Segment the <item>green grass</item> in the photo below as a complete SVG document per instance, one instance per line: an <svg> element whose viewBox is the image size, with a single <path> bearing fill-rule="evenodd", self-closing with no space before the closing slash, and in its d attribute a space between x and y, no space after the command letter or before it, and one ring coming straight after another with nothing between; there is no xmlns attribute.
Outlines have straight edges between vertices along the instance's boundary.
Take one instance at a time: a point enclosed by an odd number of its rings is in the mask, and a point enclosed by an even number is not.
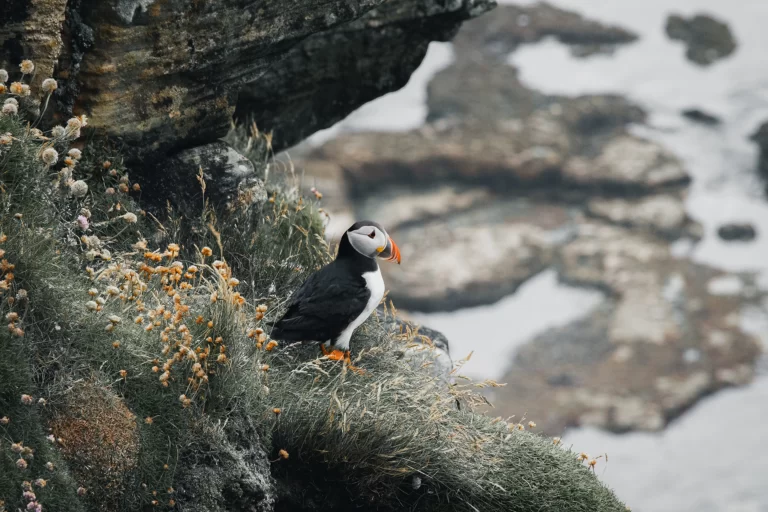
<svg viewBox="0 0 768 512"><path fill-rule="evenodd" d="M19 314L13 328L24 330L22 337L3 327L0 337L0 416L11 420L0 428L0 497L9 511L24 506L22 483L44 477L49 484L35 492L45 510L240 510L244 509L337 510L356 508L438 510L595 511L624 510L624 506L571 451L554 444L552 440L471 411L479 399L470 386L447 387L402 357L413 336L391 333L374 317L354 336L353 347L366 376L348 372L339 364L319 359L316 345L268 346L260 330L280 314L291 291L330 258L317 205L305 202L275 168L268 173L269 143L262 133L233 133L229 140L249 156L268 182L270 200L263 204L244 204L230 213L202 207L198 218L183 221L171 211L162 221L143 214L140 196L115 150L102 141L88 144L72 175L89 183L89 194L77 199L60 182L62 163L49 168L38 157L42 146L53 144L63 158L70 140L38 141L18 119L0 115L0 133L12 132L13 146L0 150L0 233L8 237L0 246L14 275L8 290L0 291L0 315ZM25 470L17 469L12 444L21 442L35 450ZM90 231L84 234L76 222L84 208L90 212ZM180 266L179 283L170 282L174 266ZM33 395L35 404L23 405L21 394ZM50 428L62 441L47 440ZM126 221L126 213L136 214L136 223Z"/></svg>

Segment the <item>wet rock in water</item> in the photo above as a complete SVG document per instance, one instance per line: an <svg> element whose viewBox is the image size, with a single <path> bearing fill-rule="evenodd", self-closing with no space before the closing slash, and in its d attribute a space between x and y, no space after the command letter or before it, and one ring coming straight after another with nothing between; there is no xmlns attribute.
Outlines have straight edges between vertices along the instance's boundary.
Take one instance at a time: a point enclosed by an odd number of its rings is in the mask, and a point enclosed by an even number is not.
<svg viewBox="0 0 768 512"><path fill-rule="evenodd" d="M691 109L686 109L681 112L683 116L692 121L702 124L712 126L716 126L721 124L720 118L703 110L696 108L689 108Z"/></svg>
<svg viewBox="0 0 768 512"><path fill-rule="evenodd" d="M455 40L456 52L472 51L479 47L485 49L488 53L501 57L516 49L519 45L539 42L546 37L553 37L562 43L578 47L603 47L629 43L636 40L638 35L622 27L607 25L585 18L579 13L562 9L545 2L539 2L532 5L523 6L513 5L500 5L494 10L493 15L479 23L468 22Z"/></svg>
<svg viewBox="0 0 768 512"><path fill-rule="evenodd" d="M551 204L496 200L441 219L401 226L392 236L398 241L403 259L410 263L396 269L383 267L391 298L399 308L423 311L446 311L492 303L513 292L524 282L551 264L553 260L553 250L571 228L572 214L567 208Z"/></svg>
<svg viewBox="0 0 768 512"><path fill-rule="evenodd" d="M648 189L687 184L691 180L678 159L670 152L653 142L635 137L626 135L612 139L595 158L585 157L575 157L569 160L564 167L564 179L577 184L586 185L591 184L619 190L631 190Z"/></svg>
<svg viewBox="0 0 768 512"><path fill-rule="evenodd" d="M590 200L587 204L587 211L589 215L621 226L643 230L674 240L684 236L697 239L702 237L702 227L688 217L682 199L678 196L666 194L660 194L634 200L619 198L597 198Z"/></svg>
<svg viewBox="0 0 768 512"><path fill-rule="evenodd" d="M240 204L248 205L264 203L267 199L267 193L263 181L258 177L251 161L223 142L217 142L182 151L162 161L162 173L150 173L147 178L144 198L148 204L163 209L168 199L177 208L181 214L190 217L199 216L202 211L204 198L211 200L211 204L219 208L231 209ZM201 171L206 187L204 196L198 176Z"/></svg>
<svg viewBox="0 0 768 512"><path fill-rule="evenodd" d="M588 316L569 325L547 331L521 348L513 364L502 380L508 383L507 392L497 394L494 404L500 414L513 414L523 410L548 433L558 434L567 426L595 426L619 432L634 430L659 430L702 397L725 386L740 385L751 380L754 362L761 352L758 341L740 329L739 318L742 307L750 301L742 294L712 294L708 283L722 274L717 270L672 257L667 244L653 237L638 235L624 228L594 224L581 225L579 235L561 251L561 274L565 280L599 287L608 291L611 298Z"/></svg>
<svg viewBox="0 0 768 512"><path fill-rule="evenodd" d="M765 179L768 180L768 121L761 125L755 133L751 135L750 139L758 144L760 151L758 159L758 170ZM766 185L766 190L768 190L768 185Z"/></svg>
<svg viewBox="0 0 768 512"><path fill-rule="evenodd" d="M720 226L717 231L720 238L727 241L752 241L757 235L756 230L752 224L746 223L733 223Z"/></svg>
<svg viewBox="0 0 768 512"><path fill-rule="evenodd" d="M690 61L703 66L707 66L733 53L736 49L737 44L727 24L707 15L700 14L688 19L678 15L670 15L667 20L666 27L666 32L670 39L683 41L687 45L686 56Z"/></svg>

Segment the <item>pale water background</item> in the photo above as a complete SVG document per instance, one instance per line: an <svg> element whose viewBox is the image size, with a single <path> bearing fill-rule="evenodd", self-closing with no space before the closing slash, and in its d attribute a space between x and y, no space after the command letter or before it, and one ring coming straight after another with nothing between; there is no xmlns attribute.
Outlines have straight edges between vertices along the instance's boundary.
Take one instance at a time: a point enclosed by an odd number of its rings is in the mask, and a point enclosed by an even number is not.
<svg viewBox="0 0 768 512"><path fill-rule="evenodd" d="M693 248L679 243L674 250L702 263L733 271L758 271L762 287L768 290L768 204L756 172L757 147L747 139L762 121L768 120L768 0L558 0L553 3L559 7L576 10L593 19L626 27L640 34L641 40L618 49L613 55L595 55L585 59L573 58L568 47L551 40L523 47L510 56L511 63L520 68L522 82L550 94L620 93L625 95L649 111L649 125L635 128L637 134L659 141L683 160L693 178L686 204L690 215L705 226L705 238ZM768 363L758 364L758 376L750 386L720 392L703 400L660 434L639 433L616 435L589 428L571 429L564 436L565 443L593 455L608 453L609 464L601 464L597 474L637 512L768 512ZM447 334L455 360L475 351L463 372L476 378L499 378L510 363L516 348L547 328L560 326L585 315L601 301L600 293L558 284L554 271L545 271L523 285L517 293L491 305L445 314L413 314L414 318ZM312 137L316 145L346 130L409 130L422 124L426 115L425 90L430 77L453 61L450 43L433 43L424 62L405 88L365 105L339 124ZM735 54L704 69L686 61L682 44L668 40L663 30L668 13L688 15L705 11L727 22L740 45ZM758 230L758 239L750 243L724 243L715 235L718 225L733 222L751 222ZM759 336L768 347L768 323L763 310L744 311L744 327ZM716 127L703 126L682 118L680 110L695 106L720 117L723 123Z"/></svg>

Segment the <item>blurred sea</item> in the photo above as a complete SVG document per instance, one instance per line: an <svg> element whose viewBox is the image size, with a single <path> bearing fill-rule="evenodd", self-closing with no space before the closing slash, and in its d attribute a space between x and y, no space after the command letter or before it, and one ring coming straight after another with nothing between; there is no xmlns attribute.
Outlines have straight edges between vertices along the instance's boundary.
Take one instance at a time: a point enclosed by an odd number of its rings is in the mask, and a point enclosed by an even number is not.
<svg viewBox="0 0 768 512"><path fill-rule="evenodd" d="M679 244L674 251L703 263L733 271L758 271L762 288L768 291L768 200L756 172L757 147L748 138L768 116L768 0L556 0L556 6L581 12L586 17L632 29L641 39L608 55L599 54L584 58L574 58L567 47L553 40L521 47L509 57L526 85L550 94L616 93L625 95L649 111L648 125L634 127L637 134L660 142L682 159L693 179L686 202L688 213L705 227L705 238L694 247ZM611 434L587 427L566 431L563 442L591 455L608 454L608 463L597 473L636 512L697 511L768 512L768 365L763 361L751 386L723 391L701 401L661 433ZM559 285L554 271L546 271L523 285L517 293L491 305L445 314L414 314L412 318L447 334L455 360L475 351L462 373L479 378L498 378L510 362L516 348L547 328L561 326L586 314L602 300L599 292ZM405 88L365 105L336 126L315 135L310 142L317 145L346 130L409 130L424 122L426 86L432 75L452 62L451 43L433 43L425 60ZM683 46L668 39L663 28L669 13L688 15L701 12L711 14L728 23L739 44L735 54L704 69L686 60ZM750 243L725 243L716 236L717 227L726 222L749 222L757 228L758 239ZM757 334L768 347L768 322L765 311L743 311L744 328ZM679 115L682 109L696 107L719 117L723 123L715 127L696 124Z"/></svg>

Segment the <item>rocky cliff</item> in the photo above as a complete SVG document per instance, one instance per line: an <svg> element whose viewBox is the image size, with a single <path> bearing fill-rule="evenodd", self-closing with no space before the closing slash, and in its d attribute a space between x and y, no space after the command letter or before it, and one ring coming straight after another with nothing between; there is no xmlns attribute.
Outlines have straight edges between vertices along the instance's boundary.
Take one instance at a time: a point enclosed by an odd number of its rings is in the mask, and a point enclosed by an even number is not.
<svg viewBox="0 0 768 512"><path fill-rule="evenodd" d="M53 77L60 82L49 116L54 123L74 114L87 114L93 129L119 140L131 150L125 152L134 161L147 161L147 157L215 141L226 134L234 117L256 121L261 128L275 131L275 147L290 145L338 120L366 101L401 87L421 61L430 40L446 40L453 35L463 20L479 15L494 6L493 0L353 0L271 0L259 2L240 0L10 0L0 5L0 68L16 69L22 59L32 59L37 66L32 85L35 92L44 78Z"/></svg>

